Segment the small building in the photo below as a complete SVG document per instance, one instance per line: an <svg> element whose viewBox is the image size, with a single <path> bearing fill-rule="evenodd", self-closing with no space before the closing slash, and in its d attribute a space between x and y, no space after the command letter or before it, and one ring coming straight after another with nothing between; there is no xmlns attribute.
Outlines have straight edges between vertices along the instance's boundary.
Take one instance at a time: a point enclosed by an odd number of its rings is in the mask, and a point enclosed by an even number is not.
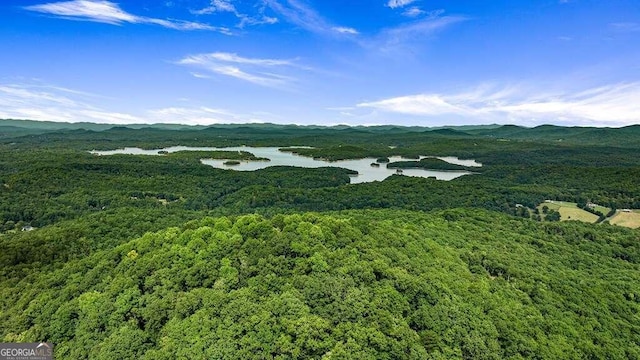
<svg viewBox="0 0 640 360"><path fill-rule="evenodd" d="M27 231L27 232L35 230L35 228L31 226L27 225L28 226L23 226L21 229L21 231Z"/></svg>
<svg viewBox="0 0 640 360"><path fill-rule="evenodd" d="M586 205L588 208L593 209L597 206L596 204L589 202Z"/></svg>
<svg viewBox="0 0 640 360"><path fill-rule="evenodd" d="M630 213L633 211L630 209L623 209L621 211L626 213Z"/></svg>

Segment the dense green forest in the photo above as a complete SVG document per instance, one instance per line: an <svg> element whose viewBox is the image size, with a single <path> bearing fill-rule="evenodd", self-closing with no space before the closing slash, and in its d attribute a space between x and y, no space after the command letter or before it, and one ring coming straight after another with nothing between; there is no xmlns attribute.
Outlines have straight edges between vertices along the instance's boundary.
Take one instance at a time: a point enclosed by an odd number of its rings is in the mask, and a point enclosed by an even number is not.
<svg viewBox="0 0 640 360"><path fill-rule="evenodd" d="M536 214L536 207L547 199L596 204L612 209L640 209L640 134L637 126L617 129L495 126L436 129L413 127L311 127L256 125L113 127L103 125L0 121L0 341L51 341L58 358L71 359L276 359L640 359L640 231L602 223L584 224ZM408 160L380 166L449 170L466 169L475 173L450 181L395 175L378 182L350 184L353 171L332 166L313 169L277 166L251 172L218 169L202 164L199 159L259 160L251 153L186 151L155 156L129 155L95 156L88 151L135 147L158 149L174 145L222 147L243 145L287 147L298 155L331 160L402 156ZM480 161L482 168L465 168L422 156L453 156Z"/></svg>
<svg viewBox="0 0 640 360"><path fill-rule="evenodd" d="M477 167L467 167L465 166L452 164L442 160L434 158L425 158L418 161L399 161L388 163L386 166L389 168L401 168L399 169L418 168L436 170L466 170L477 171L481 170Z"/></svg>

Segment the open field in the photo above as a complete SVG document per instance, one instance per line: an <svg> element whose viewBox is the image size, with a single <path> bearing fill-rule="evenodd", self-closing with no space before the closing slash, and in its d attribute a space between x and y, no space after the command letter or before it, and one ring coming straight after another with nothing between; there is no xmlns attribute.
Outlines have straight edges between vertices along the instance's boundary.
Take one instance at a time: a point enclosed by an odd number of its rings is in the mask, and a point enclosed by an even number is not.
<svg viewBox="0 0 640 360"><path fill-rule="evenodd" d="M605 215L609 213L611 210L612 209L603 206L597 205L594 208L595 211L598 211Z"/></svg>
<svg viewBox="0 0 640 360"><path fill-rule="evenodd" d="M542 207L546 206L550 209L555 210L559 212L561 217L561 221L568 221L572 220L586 222L590 223L594 223L598 220L598 216L581 209L577 207L576 203L572 203L559 201L550 201L542 203L538 208L542 214Z"/></svg>
<svg viewBox="0 0 640 360"><path fill-rule="evenodd" d="M548 200L538 206L541 215L543 215L542 211L542 207L545 206L552 210L558 211L561 217L561 221L566 221L573 220L591 223L595 223L598 219L598 216L578 208L576 203L565 202L561 201ZM610 224L636 229L640 227L640 210L634 210L631 212L625 212L618 210L616 214L608 220ZM597 205L594 209L601 212L604 214L608 213L611 209Z"/></svg>
<svg viewBox="0 0 640 360"><path fill-rule="evenodd" d="M619 211L608 221L612 224L632 228L637 229L635 228L640 228L640 211L636 210L630 213L626 212Z"/></svg>
<svg viewBox="0 0 640 360"><path fill-rule="evenodd" d="M594 223L598 220L598 216L581 209L577 208L565 207L561 207L559 210L561 216L561 220L564 221L573 220L585 222Z"/></svg>

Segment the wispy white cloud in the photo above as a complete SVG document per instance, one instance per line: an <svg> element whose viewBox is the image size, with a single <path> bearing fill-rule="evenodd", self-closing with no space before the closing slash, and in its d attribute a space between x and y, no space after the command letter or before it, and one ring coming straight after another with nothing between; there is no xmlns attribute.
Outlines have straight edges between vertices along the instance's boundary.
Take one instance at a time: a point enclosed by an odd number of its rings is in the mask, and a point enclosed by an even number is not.
<svg viewBox="0 0 640 360"><path fill-rule="evenodd" d="M90 104L90 99L96 99L92 94L54 86L42 85L0 84L0 118L6 118L72 122L87 121L103 123L117 123L121 124L137 122L144 122L141 118L125 113L106 111Z"/></svg>
<svg viewBox="0 0 640 360"><path fill-rule="evenodd" d="M278 18L267 16L263 14L256 16L250 16L243 14L239 14L238 19L239 17L240 21L237 26L240 28L244 28L247 25L255 26L256 25L270 25L275 24L279 22Z"/></svg>
<svg viewBox="0 0 640 360"><path fill-rule="evenodd" d="M426 13L426 12L418 7L415 6L407 8L402 14L405 16L410 17L417 17L422 15Z"/></svg>
<svg viewBox="0 0 640 360"><path fill-rule="evenodd" d="M200 59L195 61L209 60L213 60L241 64L245 64L263 66L294 66L294 62L292 60L274 59L269 59L249 58L238 56L237 54L233 53L216 52L216 53L205 54L201 55L196 55L189 58L196 59Z"/></svg>
<svg viewBox="0 0 640 360"><path fill-rule="evenodd" d="M235 12L237 11L235 7L231 1L227 0L212 0L210 6L200 10L194 11L194 13L199 15L206 14L210 14L216 12Z"/></svg>
<svg viewBox="0 0 640 360"><path fill-rule="evenodd" d="M396 97L373 102L366 102L356 105L359 107L365 107L374 108L390 112L394 112L413 115L438 115L450 113L459 114L466 113L465 109L455 104L449 103L445 97L437 94L421 94L415 95Z"/></svg>
<svg viewBox="0 0 640 360"><path fill-rule="evenodd" d="M315 33L327 35L334 34L347 34L354 35L358 34L358 30L348 27L336 25L331 23L323 17L310 6L302 0L263 0L266 5L282 17L288 22L293 24L301 28Z"/></svg>
<svg viewBox="0 0 640 360"><path fill-rule="evenodd" d="M469 20L464 16L440 16L441 12L438 11L427 17L391 28L384 29L374 38L364 43L369 46L384 52L391 52L396 53L398 49L408 44L417 39L423 41L425 36L431 35L454 25Z"/></svg>
<svg viewBox="0 0 640 360"><path fill-rule="evenodd" d="M444 94L432 93L403 96L357 104L361 108L372 108L387 112L429 117L452 115L476 120L521 122L525 121L537 123L548 122L603 126L622 126L637 123L640 119L640 82L633 83L621 83L592 88L576 92L559 92L555 93L541 92L516 86L508 87L483 86L469 92Z"/></svg>
<svg viewBox="0 0 640 360"><path fill-rule="evenodd" d="M50 14L60 16L113 24L120 24L125 22L134 23L139 22L139 18L122 10L118 5L108 1L73 0L75 1L67 1L26 6L25 9L32 11Z"/></svg>
<svg viewBox="0 0 640 360"><path fill-rule="evenodd" d="M219 109L202 106L196 107L170 107L151 110L147 112L149 118L154 120L155 123L177 123L195 125L229 124L232 123L264 123L272 120L269 118L265 118L263 114L239 114L223 109Z"/></svg>
<svg viewBox="0 0 640 360"><path fill-rule="evenodd" d="M393 8L399 8L404 7L410 4L415 2L417 0L389 0L387 4L388 7Z"/></svg>
<svg viewBox="0 0 640 360"><path fill-rule="evenodd" d="M350 111L358 109L356 108L358 107L350 106L339 106L337 107L327 107L326 110L335 111Z"/></svg>
<svg viewBox="0 0 640 360"><path fill-rule="evenodd" d="M153 24L172 29L179 30L200 30L215 31L227 34L231 33L229 29L222 27L216 27L202 23L188 21L161 19L134 15L125 11L117 4L110 1L84 0L73 0L66 1L26 6L26 10L47 14L69 19L89 21L118 25L125 23L144 24Z"/></svg>
<svg viewBox="0 0 640 360"><path fill-rule="evenodd" d="M467 16L457 15L443 15L445 11L441 9L425 11L416 6L407 7L415 1L411 0L391 0L386 4L390 7L404 10L403 15L417 19L399 25L385 28L369 33L362 33L357 29L352 27L335 25L320 14L304 0L263 0L265 4L285 21L310 32L322 35L337 36L353 41L362 47L374 52L401 54L414 51L419 42L424 44L425 37L456 24L469 20Z"/></svg>
<svg viewBox="0 0 640 360"><path fill-rule="evenodd" d="M196 78L205 79L209 79L212 77L201 73L195 72L191 72L191 75L195 77Z"/></svg>
<svg viewBox="0 0 640 360"><path fill-rule="evenodd" d="M306 70L309 69L299 64L294 60L280 59L267 59L242 57L236 54L221 52L214 53L191 55L178 61L177 64L186 66L195 67L199 69L208 71L212 73L231 77L262 86L277 88L284 88L291 83L297 80L293 77L283 73L288 68L294 68Z"/></svg>
<svg viewBox="0 0 640 360"><path fill-rule="evenodd" d="M231 111L204 106L185 106L143 110L136 114L114 111L108 111L94 104L99 99L104 99L104 97L62 87L38 84L0 84L0 119L23 119L47 121L72 122L89 122L115 124L132 124L175 123L196 125L206 125L220 123L256 123L277 121L277 117L271 114L253 112L244 114ZM190 103L189 99L180 99L184 103Z"/></svg>
<svg viewBox="0 0 640 360"><path fill-rule="evenodd" d="M279 23L277 18L265 15L266 5L258 6L252 6L254 13L251 14L240 11L235 5L233 0L211 0L209 6L199 10L192 11L193 14L200 15L207 15L217 13L232 13L239 21L235 26L239 28L243 28L248 25L254 26L255 25L272 24Z"/></svg>
<svg viewBox="0 0 640 360"><path fill-rule="evenodd" d="M412 36L428 34L445 28L457 23L462 22L467 20L467 18L462 16L444 16L442 17L433 17L413 22L396 27L387 29L382 32L382 34L396 40L401 40Z"/></svg>
<svg viewBox="0 0 640 360"><path fill-rule="evenodd" d="M345 34L358 35L359 33L356 29L348 27L335 27L331 29L339 33Z"/></svg>

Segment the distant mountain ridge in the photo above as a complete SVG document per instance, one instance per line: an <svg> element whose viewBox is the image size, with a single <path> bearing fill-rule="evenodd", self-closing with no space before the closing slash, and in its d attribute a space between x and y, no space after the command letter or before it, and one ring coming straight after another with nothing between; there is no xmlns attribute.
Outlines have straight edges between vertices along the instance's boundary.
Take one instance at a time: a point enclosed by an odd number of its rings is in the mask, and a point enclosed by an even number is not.
<svg viewBox="0 0 640 360"><path fill-rule="evenodd" d="M577 143L588 145L609 145L614 142L616 146L631 146L636 147L640 145L640 125L634 125L618 128L574 127L566 127L551 125L542 125L532 128L528 128L515 125L507 125L493 129L489 129L467 130L468 134L512 140L520 140L558 142Z"/></svg>
<svg viewBox="0 0 640 360"><path fill-rule="evenodd" d="M338 131L343 134L348 133L354 134L381 133L390 134L423 133L440 137L463 138L491 138L518 141L529 141L591 145L627 147L640 147L640 125L634 125L618 128L580 127L567 127L552 125L542 125L530 128L517 125L471 125L430 127L393 125L361 126L335 125L331 126L260 123L256 124L213 124L208 126L200 125L166 124L100 124L87 122L71 123L60 122L6 119L0 119L0 138L80 130L95 132L110 131L124 132L132 130L163 131L186 131L196 133L200 131L208 132L222 130L226 133L230 131L236 134L268 132L272 134L274 130L282 134L289 134L303 129L318 131Z"/></svg>
<svg viewBox="0 0 640 360"><path fill-rule="evenodd" d="M102 131L117 127L124 127L132 129L153 128L173 130L192 129L202 129L207 126L195 125L171 124L128 124L124 125L116 124L103 124L87 122L79 122L75 123L48 121L23 120L9 119L0 119L0 132L4 131L4 128L9 127L41 131L50 131L71 130L80 129L98 131Z"/></svg>
<svg viewBox="0 0 640 360"><path fill-rule="evenodd" d="M301 128L310 129L325 129L344 130L348 129L355 130L404 132L415 132L445 130L449 129L463 132L469 130L489 130L498 128L502 125L472 125L428 127L422 126L380 125L368 126L358 125L354 126L346 125L304 125L263 123L229 124L194 125L157 123L153 124L106 124L86 122L79 122L75 123L65 122L7 119L0 119L0 131L7 127L16 129L6 129L9 131L21 129L25 129L43 131L55 131L76 129L80 129L96 131L102 131L117 128L123 128L136 129L147 128L171 130L199 130L209 128L239 128L258 129L263 128L270 129L277 128L286 129L284 128L297 129Z"/></svg>

